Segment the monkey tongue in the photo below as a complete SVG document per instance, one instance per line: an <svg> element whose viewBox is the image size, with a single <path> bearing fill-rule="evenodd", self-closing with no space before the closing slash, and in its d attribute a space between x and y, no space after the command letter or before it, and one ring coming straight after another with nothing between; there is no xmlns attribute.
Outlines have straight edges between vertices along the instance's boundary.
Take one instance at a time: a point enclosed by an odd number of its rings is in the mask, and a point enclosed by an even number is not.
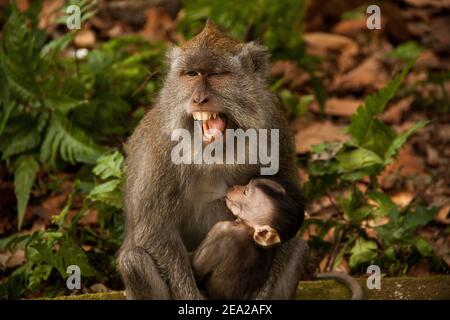
<svg viewBox="0 0 450 320"><path fill-rule="evenodd" d="M226 124L224 120L219 117L215 119L211 118L211 119L204 121L203 122L203 128L204 140L207 141L211 141L213 138L216 139L222 136L223 132L225 129Z"/></svg>
<svg viewBox="0 0 450 320"><path fill-rule="evenodd" d="M218 115L215 119L211 118L208 120L206 122L208 129L213 129L222 132L225 130L225 121L219 116Z"/></svg>

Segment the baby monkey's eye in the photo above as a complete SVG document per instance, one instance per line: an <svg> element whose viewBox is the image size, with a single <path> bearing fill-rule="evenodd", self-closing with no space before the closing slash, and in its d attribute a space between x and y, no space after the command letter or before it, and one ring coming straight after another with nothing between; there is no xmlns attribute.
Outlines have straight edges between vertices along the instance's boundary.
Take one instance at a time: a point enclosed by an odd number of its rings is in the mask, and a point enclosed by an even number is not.
<svg viewBox="0 0 450 320"><path fill-rule="evenodd" d="M199 75L199 72L195 71L188 71L187 70L186 75L191 76L195 76Z"/></svg>
<svg viewBox="0 0 450 320"><path fill-rule="evenodd" d="M243 192L244 195L247 195L248 191L248 188L245 188Z"/></svg>

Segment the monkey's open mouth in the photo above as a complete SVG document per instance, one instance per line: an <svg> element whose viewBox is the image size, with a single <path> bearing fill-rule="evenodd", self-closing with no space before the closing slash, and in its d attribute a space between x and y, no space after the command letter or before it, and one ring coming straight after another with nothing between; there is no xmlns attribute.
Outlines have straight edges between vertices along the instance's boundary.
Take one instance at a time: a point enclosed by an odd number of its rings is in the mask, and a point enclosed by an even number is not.
<svg viewBox="0 0 450 320"><path fill-rule="evenodd" d="M226 128L227 120L226 116L222 113L216 112L212 112L198 111L192 113L194 120L202 121L203 140L207 142L211 142L215 139L223 135Z"/></svg>

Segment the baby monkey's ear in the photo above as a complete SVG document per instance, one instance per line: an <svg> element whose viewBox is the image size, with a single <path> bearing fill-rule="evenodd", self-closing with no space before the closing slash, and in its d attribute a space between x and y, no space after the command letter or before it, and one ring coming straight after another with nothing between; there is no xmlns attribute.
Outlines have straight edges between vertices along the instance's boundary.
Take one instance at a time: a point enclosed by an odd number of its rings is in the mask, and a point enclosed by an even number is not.
<svg viewBox="0 0 450 320"><path fill-rule="evenodd" d="M255 231L253 237L254 241L259 245L265 248L269 248L282 242L278 233L275 229L268 225L263 225L265 226L255 226Z"/></svg>

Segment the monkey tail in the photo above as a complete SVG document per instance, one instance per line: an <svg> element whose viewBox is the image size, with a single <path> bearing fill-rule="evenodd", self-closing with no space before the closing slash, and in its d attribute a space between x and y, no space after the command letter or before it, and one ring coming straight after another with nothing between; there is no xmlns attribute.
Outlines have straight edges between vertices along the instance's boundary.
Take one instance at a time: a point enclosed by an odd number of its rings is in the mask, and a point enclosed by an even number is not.
<svg viewBox="0 0 450 320"><path fill-rule="evenodd" d="M358 282L351 276L347 274L339 272L329 272L325 273L319 273L315 275L316 280L317 279L334 280L344 285L349 289L351 290L352 294L351 300L363 300L363 292L362 288Z"/></svg>

